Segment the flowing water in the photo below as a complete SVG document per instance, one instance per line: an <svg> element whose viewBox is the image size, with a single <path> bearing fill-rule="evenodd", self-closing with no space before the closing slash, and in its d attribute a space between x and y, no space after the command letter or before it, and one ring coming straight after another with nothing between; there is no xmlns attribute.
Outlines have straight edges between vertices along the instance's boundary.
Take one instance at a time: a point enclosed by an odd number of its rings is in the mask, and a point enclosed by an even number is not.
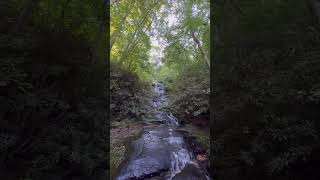
<svg viewBox="0 0 320 180"><path fill-rule="evenodd" d="M160 179L164 180L193 179L207 179L200 177L199 173L188 175L189 172L185 176L181 172L188 164L188 166L192 165L192 161L194 158L193 154L189 151L181 133L175 129L179 126L176 118L172 114L160 111L160 107L168 102L165 94L164 85L161 83L154 83L154 89L156 96L153 101L156 113L155 118L155 122L159 122L156 124L152 124L145 126L140 138L132 143L132 152L127 162L121 170L117 180L138 179ZM187 171L196 171L198 170L188 169Z"/></svg>

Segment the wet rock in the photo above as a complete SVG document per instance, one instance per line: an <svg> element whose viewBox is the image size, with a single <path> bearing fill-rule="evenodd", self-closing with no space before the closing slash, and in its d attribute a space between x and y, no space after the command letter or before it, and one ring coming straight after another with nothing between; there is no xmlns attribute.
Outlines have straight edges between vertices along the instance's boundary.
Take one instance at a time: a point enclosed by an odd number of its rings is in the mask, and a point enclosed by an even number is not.
<svg viewBox="0 0 320 180"><path fill-rule="evenodd" d="M127 162L121 169L119 176L116 178L117 180L140 179L151 179L164 180L173 176L177 179L194 179L201 180L201 177L196 168L194 170L192 165L184 166L193 159L193 154L188 149L183 136L183 132L175 131L179 124L176 119L171 113L167 113L160 110L159 107L165 103L167 99L164 92L163 84L155 82L154 89L157 96L153 101L155 109L154 119L146 120L144 130L140 138L132 143L132 152L131 152ZM192 173L189 177L188 172L191 168ZM181 171L184 167L185 170ZM175 176L178 172L179 174Z"/></svg>
<svg viewBox="0 0 320 180"><path fill-rule="evenodd" d="M187 131L182 129L176 129L175 131L180 133L181 134L185 137L189 137L190 136L190 132Z"/></svg>
<svg viewBox="0 0 320 180"><path fill-rule="evenodd" d="M128 163L122 171L120 176L116 179L123 180L132 178L133 179L151 177L160 174L161 172L169 170L171 165L171 161L168 155L169 153L166 142L162 138L168 136L168 132L163 129L159 128L150 128L143 133L142 137L133 143L133 148L134 150Z"/></svg>
<svg viewBox="0 0 320 180"><path fill-rule="evenodd" d="M186 165L182 170L181 172L175 175L172 179L173 180L206 180L206 177L202 172L198 166L193 162L191 162L187 164Z"/></svg>
<svg viewBox="0 0 320 180"><path fill-rule="evenodd" d="M131 162L126 169L125 173L117 178L118 180L137 179L146 178L154 176L157 176L161 174L161 172L167 171L169 168L168 160L165 157L161 156L163 157L157 156L159 157L146 156L148 157L141 157L136 159L132 161Z"/></svg>
<svg viewBox="0 0 320 180"><path fill-rule="evenodd" d="M207 161L208 159L207 155L205 154L200 154L196 155L196 158L197 160L202 162L203 161Z"/></svg>
<svg viewBox="0 0 320 180"><path fill-rule="evenodd" d="M158 120L150 120L145 123L148 123L148 125L157 124L157 125L162 124L164 124L164 121Z"/></svg>

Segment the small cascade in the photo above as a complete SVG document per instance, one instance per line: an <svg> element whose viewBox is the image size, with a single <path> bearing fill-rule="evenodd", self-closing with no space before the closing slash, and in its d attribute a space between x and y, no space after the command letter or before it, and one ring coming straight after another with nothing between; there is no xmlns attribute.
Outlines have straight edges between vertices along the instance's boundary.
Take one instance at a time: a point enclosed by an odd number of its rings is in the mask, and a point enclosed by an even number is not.
<svg viewBox="0 0 320 180"><path fill-rule="evenodd" d="M169 124L173 126L177 127L179 124L176 117L175 117L170 113L166 113L167 116L169 120Z"/></svg>
<svg viewBox="0 0 320 180"><path fill-rule="evenodd" d="M169 144L174 147L174 152L173 150L170 154L171 161L170 174L169 179L171 178L182 170L188 162L190 162L192 158L192 154L190 153L186 147L184 142L183 137L171 136L167 139L168 144Z"/></svg>
<svg viewBox="0 0 320 180"><path fill-rule="evenodd" d="M192 153L188 149L182 134L175 129L179 126L177 118L173 114L161 111L160 108L167 102L167 98L165 94L164 85L161 83L153 83L154 91L156 95L153 101L156 112L155 117L157 121L161 121L160 125L156 126L146 127L139 139L133 142L133 151L127 163L116 180L139 179L148 179L152 177L160 177L163 179L170 180L184 169L188 163L190 163L194 158Z"/></svg>
<svg viewBox="0 0 320 180"><path fill-rule="evenodd" d="M167 141L168 145L172 147L172 151L170 153L171 165L170 169L170 173L167 178L170 179L184 168L187 163L191 161L192 157L192 155L188 150L182 136L177 134L178 133L173 133L173 128L177 128L179 124L177 118L170 113L159 111L159 115L163 121L165 121L168 126L170 126L169 129L169 137L164 139ZM156 109L157 108L158 108L166 102L167 98L165 95L164 87L163 84L159 83L155 83L154 90L157 95L156 100L154 101Z"/></svg>

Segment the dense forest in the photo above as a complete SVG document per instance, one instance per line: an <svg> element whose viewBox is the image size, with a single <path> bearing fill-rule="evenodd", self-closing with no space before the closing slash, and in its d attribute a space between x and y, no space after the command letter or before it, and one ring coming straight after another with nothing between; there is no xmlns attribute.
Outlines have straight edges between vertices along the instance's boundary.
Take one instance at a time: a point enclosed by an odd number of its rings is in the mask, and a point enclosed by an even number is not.
<svg viewBox="0 0 320 180"><path fill-rule="evenodd" d="M110 104L111 114L111 139L110 156L111 178L120 179L119 173L129 179L134 178L143 179L163 171L175 171L166 165L159 167L158 163L144 165L159 168L152 173L147 170L143 175L137 170L130 170L123 172L126 166L132 161L131 152L137 153L136 157L146 156L151 158L146 152L151 151L146 144L141 145L143 150L136 152L131 144L137 143L139 138L143 138L145 134L151 134L159 129L145 132L148 127L158 123L163 124L165 119L176 117L179 124L179 131L188 132L190 136L188 141L193 152L204 169L209 169L209 111L210 83L209 85L210 57L209 51L210 45L210 8L208 0L185 1L165 0L132 0L130 4L126 1L111 1L110 10L111 15L110 24L110 43L111 47L110 71L111 75L110 90L111 100ZM153 103L158 104L157 94L152 89L160 87L160 92L163 83L168 102L159 109L153 107ZM184 167L183 157L177 157L169 163L174 164L175 160L181 163L180 168ZM162 152L155 150L153 159ZM135 169L144 168L133 163ZM137 171L132 175L123 175L132 171ZM192 178L181 173L184 178ZM158 134L165 134L162 129ZM161 150L161 143L157 144ZM193 176L200 178L197 174ZM147 163L145 159L142 163ZM168 138L164 135L163 139ZM162 157L159 161L166 158ZM171 172L173 176L175 172ZM170 156L170 151L167 156Z"/></svg>
<svg viewBox="0 0 320 180"><path fill-rule="evenodd" d="M108 18L107 14L108 1L92 0L75 1L67 0L9 0L0 2L0 100L0 179L7 180L30 179L36 180L45 179L49 180L68 179L105 179L107 175L108 139L109 129L107 125L108 101L109 97L105 94L108 89L108 63L105 59L108 55L107 46Z"/></svg>
<svg viewBox="0 0 320 180"><path fill-rule="evenodd" d="M132 1L131 5L123 1L116 1L111 4L111 27L110 31L111 55L111 111L113 116L112 120L121 119L134 116L145 115L143 108L136 109L133 107L140 107L136 103L143 102L143 93L139 93L149 88L143 85L149 85L156 80L164 82L167 89L174 98L171 106L177 114L183 115L190 114L200 115L201 113L208 114L209 84L209 48L210 38L209 25L210 21L209 16L209 1L205 0L178 2L170 0L166 1ZM162 56L158 57L148 51L160 51L159 49L163 50ZM175 23L171 23L169 18L174 13L177 19ZM152 38L158 38L161 44L152 44ZM163 66L157 66L157 63L163 63ZM194 7L199 8L194 11ZM184 113L185 109L189 112ZM134 98L125 98L129 96Z"/></svg>
<svg viewBox="0 0 320 180"><path fill-rule="evenodd" d="M224 180L282 180L319 179L320 145L319 137L320 79L320 3L316 0L245 0L239 1L227 0L145 0L7 0L0 3L0 179L7 180L23 179L50 180L125 179L130 166L137 147L141 149L150 142L138 143L148 134L155 132L166 136L158 138L173 140L181 150L190 150L182 156L176 153L176 161L162 163L156 171L134 177L144 179L160 176L167 177L166 171L170 171L168 179L178 180L190 178ZM156 138L158 150L153 153L156 157L165 151ZM184 164L177 167L176 162ZM165 156L159 156L165 161Z"/></svg>
<svg viewBox="0 0 320 180"><path fill-rule="evenodd" d="M170 100L163 110L172 112L179 120L181 124L194 124L208 128L209 118L209 31L209 2L202 0L195 1L151 0L114 1L97 0L74 1L70 0L9 0L0 3L1 20L0 25L1 62L0 97L0 137L1 141L0 170L0 179L104 179L109 176L109 167L112 177L126 156L125 150L130 149L128 143L138 136L141 130L141 123L153 120L155 112L152 103L154 96L152 85L156 81L162 82L165 86L167 94ZM198 130L194 135L204 159L208 162L209 134ZM108 162L109 134L111 131L110 165ZM112 132L127 132L128 137L116 134ZM112 128L107 127L110 121ZM111 119L108 118L109 111Z"/></svg>
<svg viewBox="0 0 320 180"><path fill-rule="evenodd" d="M320 81L319 77L320 67L319 10L318 1L282 0L254 1L245 0L241 1L215 1L212 8L213 16L213 45L211 53L213 54L212 64L213 68L211 82L212 107L213 116L211 130L211 140L213 172L217 180L257 180L270 180L309 179L315 180L320 178L319 169L320 148L319 137L320 126L319 121L319 89Z"/></svg>

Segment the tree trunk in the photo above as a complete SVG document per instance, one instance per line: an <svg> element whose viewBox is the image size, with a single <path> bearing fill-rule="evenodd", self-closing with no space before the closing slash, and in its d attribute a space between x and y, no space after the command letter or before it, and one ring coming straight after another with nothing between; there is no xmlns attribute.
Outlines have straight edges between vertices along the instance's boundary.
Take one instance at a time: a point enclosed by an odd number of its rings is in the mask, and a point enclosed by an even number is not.
<svg viewBox="0 0 320 180"><path fill-rule="evenodd" d="M97 35L94 51L94 59L97 60L93 62L95 62L98 61L99 57L99 47L100 41L102 37L102 33L103 34L106 21L107 17L107 11L109 0L103 0L103 11L102 16L100 20L100 26L99 31ZM103 62L103 59L102 60Z"/></svg>
<svg viewBox="0 0 320 180"><path fill-rule="evenodd" d="M134 5L136 1L137 0L134 0L134 1L131 5L129 9L127 10L126 14L122 19L116 31L117 32L114 32L110 40L110 48L111 50L113 45L115 42L117 37L120 33L127 17L134 6Z"/></svg>
<svg viewBox="0 0 320 180"><path fill-rule="evenodd" d="M210 59L208 55L203 48L198 38L196 37L195 32L192 32L192 35L193 39L196 43L197 44L200 51L203 56L206 63L209 67L210 69Z"/></svg>
<svg viewBox="0 0 320 180"><path fill-rule="evenodd" d="M139 36L139 38L138 36L136 40L129 44L132 44L127 48L125 49L127 49L126 52L123 54L120 60L120 61L124 61L123 60L127 55L127 53L125 53L129 51L134 48L135 48L135 47L139 42L141 38L140 37L142 36ZM152 22L153 21L151 21L144 31L143 33L145 34L149 26L150 27L152 23Z"/></svg>
<svg viewBox="0 0 320 180"><path fill-rule="evenodd" d="M138 25L138 26L133 35L131 39L130 37L130 41L126 46L125 51L124 49L123 54L118 62L118 64L121 64L124 59L126 56L126 54L127 52L135 41L134 40L136 36L138 33L139 32L141 31L142 25L147 18L152 9L158 4L159 1L158 1L154 4L153 8L152 8L149 10L148 11L145 17L142 19L141 20Z"/></svg>

